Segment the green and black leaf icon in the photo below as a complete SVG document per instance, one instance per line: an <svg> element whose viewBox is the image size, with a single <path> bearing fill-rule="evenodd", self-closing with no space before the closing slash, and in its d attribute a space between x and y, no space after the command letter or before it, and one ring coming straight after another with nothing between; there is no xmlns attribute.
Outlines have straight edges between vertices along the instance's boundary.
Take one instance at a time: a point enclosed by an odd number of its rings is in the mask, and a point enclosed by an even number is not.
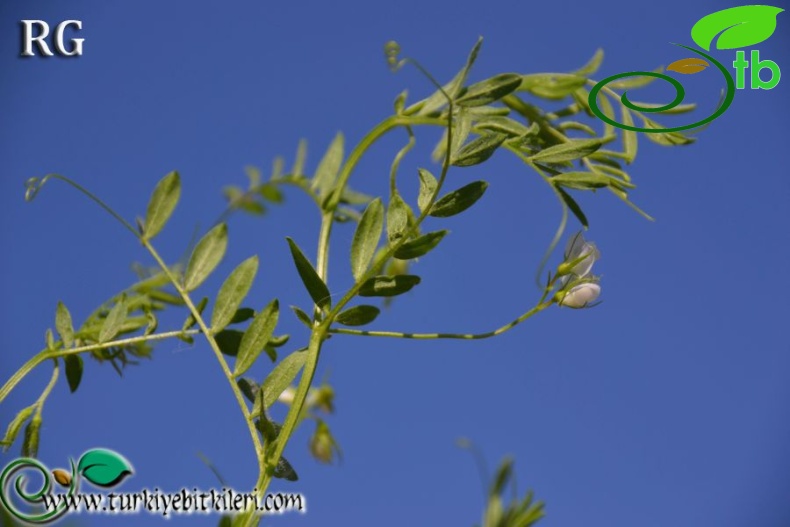
<svg viewBox="0 0 790 527"><path fill-rule="evenodd" d="M94 449L86 452L81 456L77 467L77 471L80 475L93 484L100 487L111 487L116 485L129 475L132 474L132 468L130 464L124 457L117 453L106 449Z"/></svg>

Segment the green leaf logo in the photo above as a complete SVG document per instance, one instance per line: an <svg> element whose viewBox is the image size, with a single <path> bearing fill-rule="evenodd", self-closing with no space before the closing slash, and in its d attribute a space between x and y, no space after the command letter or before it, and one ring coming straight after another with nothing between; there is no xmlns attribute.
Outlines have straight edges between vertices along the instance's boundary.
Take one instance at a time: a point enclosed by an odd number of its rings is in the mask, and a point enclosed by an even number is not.
<svg viewBox="0 0 790 527"><path fill-rule="evenodd" d="M111 487L116 485L122 481L126 476L132 474L132 468L129 462L121 455L109 450L103 449L94 449L84 453L80 458L77 469L78 473L93 484L102 487Z"/></svg>
<svg viewBox="0 0 790 527"><path fill-rule="evenodd" d="M776 16L785 9L763 5L748 5L717 11L702 18L692 27L691 36L695 43L702 48L709 51L715 37L721 33L716 43L716 49L732 49L753 46L768 39L774 32L776 28Z"/></svg>

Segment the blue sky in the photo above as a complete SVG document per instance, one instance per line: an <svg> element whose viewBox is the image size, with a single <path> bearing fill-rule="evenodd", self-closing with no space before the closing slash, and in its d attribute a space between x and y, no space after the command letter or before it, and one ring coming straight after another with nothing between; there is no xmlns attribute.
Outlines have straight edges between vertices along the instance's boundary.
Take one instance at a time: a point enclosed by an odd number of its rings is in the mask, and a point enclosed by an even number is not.
<svg viewBox="0 0 790 527"><path fill-rule="evenodd" d="M483 510L481 483L470 455L453 445L458 436L471 438L493 467L506 453L515 456L520 491L531 487L547 503L545 527L622 525L692 527L704 525L782 527L790 522L790 402L787 283L790 182L786 170L790 85L785 79L774 90L739 90L730 109L687 147L664 148L642 139L631 175L638 186L631 198L657 219L647 222L607 193L579 196L592 225L587 235L601 250L602 305L592 310L551 309L498 339L472 342L333 338L323 352L318 378L327 375L337 392L337 413L328 421L345 454L341 465L320 466L307 453L308 429L298 431L285 453L301 474L298 483L277 482L273 489L305 493L309 513L272 518L278 525L473 525ZM600 46L607 53L598 77L664 65L686 56L669 42L692 44L688 31L699 17L738 3L670 0L651 10L628 1L594 2L195 2L22 2L0 6L0 242L3 246L0 279L0 375L3 381L40 348L60 299L78 321L134 279L130 262L153 263L123 228L67 186L52 182L32 204L23 202L24 180L51 172L65 173L101 196L129 220L143 213L152 188L171 169L183 174L182 202L157 244L167 259L177 260L198 228L205 230L223 209L222 186L245 183L244 165L268 167L276 154L291 160L300 137L309 140L311 170L338 129L353 144L391 111L394 96L408 88L412 102L432 90L413 69L393 75L383 62L383 44L392 38L442 80L454 75L479 34L486 38L472 80L503 72L569 71L582 65ZM94 446L113 448L131 460L136 471L122 489L219 486L196 453L208 456L236 489L251 486L256 476L249 436L208 346L167 342L157 346L154 359L117 376L109 366L89 362L76 395L62 382L45 408L40 458L52 468ZM491 183L485 198L465 215L445 221L452 234L414 267L424 282L380 317L373 328L412 331L486 331L513 319L538 299L534 273L560 218L556 201L536 175L502 152L480 167L450 171L450 182L458 186L482 177ZM238 215L230 221L230 249L220 269L203 287L212 296L232 267L256 253L262 265L250 298L261 307L277 296L282 306L310 304L289 258L284 236L291 236L313 256L320 218L305 197L290 191L286 204L261 219ZM21 19L83 20L84 55L76 59L18 58ZM351 180L355 189L383 194L390 160L406 139L397 132L375 145ZM42 366L0 406L1 425L37 398L51 372ZM340 226L331 254L330 287L339 292L352 284L346 257L352 229ZM417 166L428 166L437 132L427 130L403 166L404 195L415 198ZM781 13L775 35L758 46L762 56L790 69L787 13ZM688 81L701 112L714 106L720 83L711 75ZM293 316L284 311L280 328L292 334L292 348L307 338ZM113 525L156 524L154 517L113 517ZM173 519L176 525L216 525L214 516ZM160 327L181 327L181 313L163 320ZM657 102L668 93L652 87L644 97ZM105 525L104 517L88 517L74 525ZM16 449L0 457L2 465L14 458ZM718 51L725 65L734 53ZM253 372L263 379L264 363Z"/></svg>

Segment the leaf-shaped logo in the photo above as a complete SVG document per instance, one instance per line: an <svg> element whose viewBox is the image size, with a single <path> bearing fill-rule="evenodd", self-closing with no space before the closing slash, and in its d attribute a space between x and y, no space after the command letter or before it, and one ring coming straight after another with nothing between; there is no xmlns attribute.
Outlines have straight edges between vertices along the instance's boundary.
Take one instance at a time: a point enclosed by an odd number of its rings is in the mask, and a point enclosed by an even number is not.
<svg viewBox="0 0 790 527"><path fill-rule="evenodd" d="M674 62L667 66L666 71L672 71L683 74L692 74L700 72L710 65L709 63L700 58L688 58L684 59L681 59Z"/></svg>
<svg viewBox="0 0 790 527"><path fill-rule="evenodd" d="M691 36L695 43L702 48L709 51L715 37L721 33L716 43L716 49L732 49L751 46L755 45L766 40L774 33L777 24L776 16L785 9L764 5L748 5L718 11L703 17L692 27Z"/></svg>
<svg viewBox="0 0 790 527"><path fill-rule="evenodd" d="M95 485L103 487L111 487L117 484L127 476L132 473L132 466L124 457L117 453L110 450L102 449L94 449L84 453L81 457L78 464L77 471L86 479Z"/></svg>

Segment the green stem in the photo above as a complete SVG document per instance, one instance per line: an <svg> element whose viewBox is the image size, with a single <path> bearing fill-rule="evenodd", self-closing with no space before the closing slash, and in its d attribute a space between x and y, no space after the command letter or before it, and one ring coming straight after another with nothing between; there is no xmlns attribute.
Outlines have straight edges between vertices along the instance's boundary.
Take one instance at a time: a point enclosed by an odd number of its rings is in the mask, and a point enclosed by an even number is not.
<svg viewBox="0 0 790 527"><path fill-rule="evenodd" d="M118 221L133 234L136 238L140 239L141 235L136 229L117 213L99 198L88 190L69 178L58 174L48 174L38 182L38 188L44 185L49 178L58 179L72 186L96 203Z"/></svg>
<svg viewBox="0 0 790 527"><path fill-rule="evenodd" d="M328 276L328 265L329 245L334 218L334 211L353 171L365 152L379 139L397 126L420 124L436 124L436 119L415 117L391 116L374 127L354 148L340 171L337 184L323 214L318 243L316 270L325 283ZM322 344L328 332L328 327L340 310L337 306L319 326L314 326L306 354L305 365L294 398L279 435L274 451L268 459L267 467L260 472L256 487L259 496L264 496L272 479L273 468L278 462L297 424L316 370ZM243 526L249 527L257 523L255 511L246 511ZM341 307L351 299L366 278L364 277L355 286L353 295L347 294L341 302ZM445 163L439 183L432 199L435 200L445 176L449 163ZM393 252L408 238L405 237L389 251ZM426 212L418 220L417 227L428 213ZM451 134L448 132L448 157Z"/></svg>
<svg viewBox="0 0 790 527"><path fill-rule="evenodd" d="M59 374L59 364L57 360L58 359L54 359L54 367L52 375L47 385L40 396L35 403L36 408L35 415L40 417L43 409L43 405L54 387L57 381Z"/></svg>
<svg viewBox="0 0 790 527"><path fill-rule="evenodd" d="M523 322L532 316L552 305L554 301L548 301L539 304L511 322L499 328L489 332L473 334L445 333L408 333L388 331L357 330L342 328L335 328L329 329L329 333L361 336L382 337L400 338L424 340L437 339L452 339L473 340L484 339L494 337L502 334Z"/></svg>
<svg viewBox="0 0 790 527"><path fill-rule="evenodd" d="M254 423L249 417L249 410L242 393L236 382L235 378L226 361L214 337L188 294L148 240L143 240L143 244L171 282L189 310L209 344L228 382L240 408L251 437L255 450L257 459L261 460L263 456L263 448Z"/></svg>
<svg viewBox="0 0 790 527"><path fill-rule="evenodd" d="M15 372L3 386L0 390L0 403L2 403L8 395L25 376L36 367L47 359L63 357L70 355L95 351L115 347L121 347L142 342L148 342L180 337L186 335L193 335L199 333L199 330L188 330L186 331L173 331L151 335L134 337L97 344L87 345L68 349L54 350L44 350L33 356Z"/></svg>

